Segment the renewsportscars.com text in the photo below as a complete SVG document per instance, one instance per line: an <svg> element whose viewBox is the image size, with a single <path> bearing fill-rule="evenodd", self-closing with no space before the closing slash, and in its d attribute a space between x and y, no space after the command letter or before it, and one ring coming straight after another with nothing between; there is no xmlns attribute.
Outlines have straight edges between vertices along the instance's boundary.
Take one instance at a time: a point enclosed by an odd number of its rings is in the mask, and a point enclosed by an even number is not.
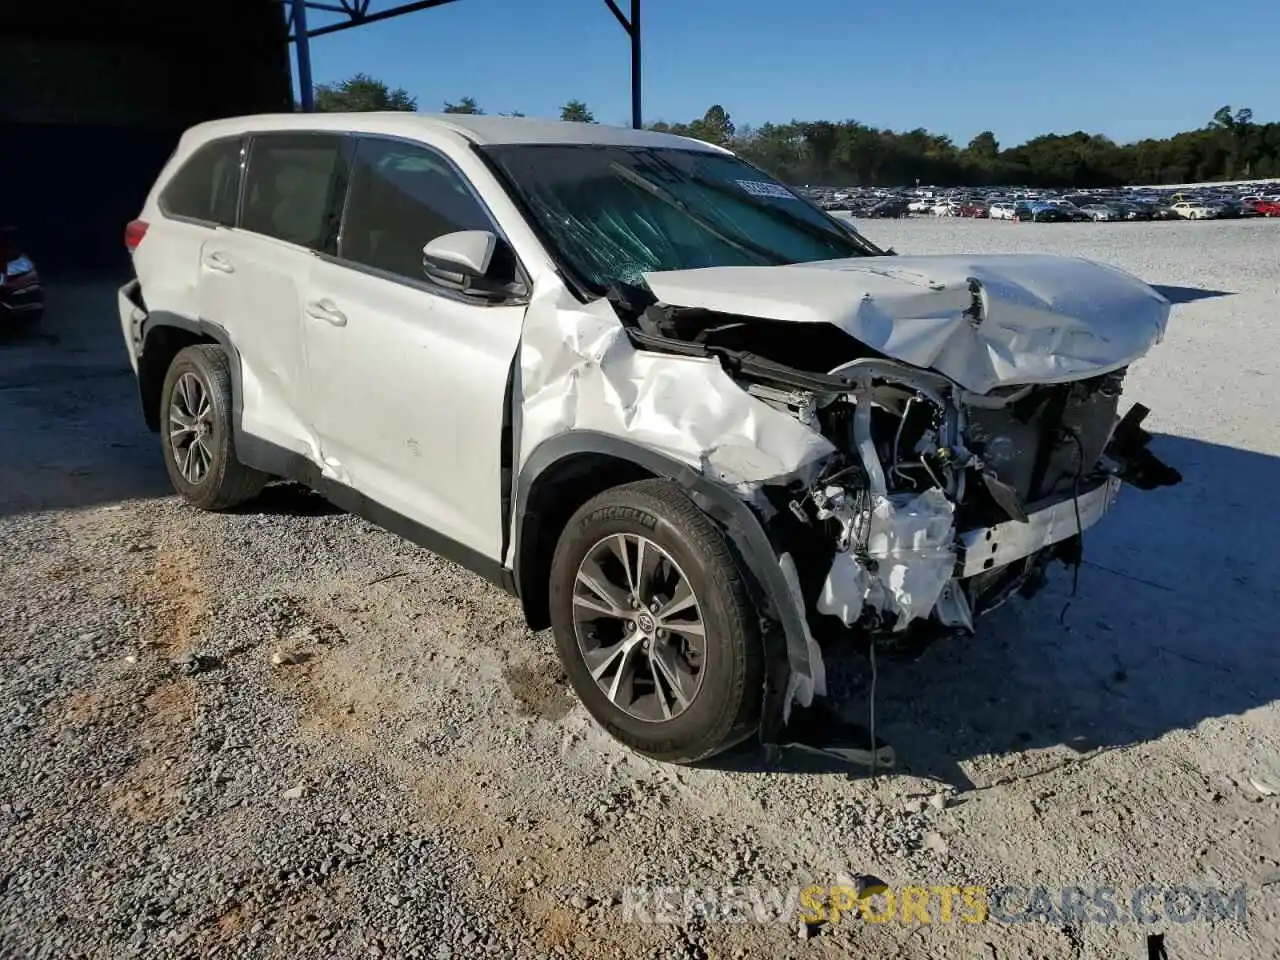
<svg viewBox="0 0 1280 960"><path fill-rule="evenodd" d="M915 924L1052 923L1140 924L1244 921L1248 913L1245 888L1231 889L1150 885L1127 891L1115 887L971 886L901 886L835 884L785 887L725 887L721 888L633 887L624 889L621 906L625 922L652 924L685 924L697 919L721 923L835 923L854 917L865 922Z"/></svg>

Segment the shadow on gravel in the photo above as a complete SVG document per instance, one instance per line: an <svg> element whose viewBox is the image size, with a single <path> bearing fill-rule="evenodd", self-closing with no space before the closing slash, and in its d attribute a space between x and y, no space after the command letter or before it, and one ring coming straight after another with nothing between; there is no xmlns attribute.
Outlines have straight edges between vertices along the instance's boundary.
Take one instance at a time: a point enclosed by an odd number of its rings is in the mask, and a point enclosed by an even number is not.
<svg viewBox="0 0 1280 960"><path fill-rule="evenodd" d="M267 486L259 496L237 508L233 512L246 515L268 515L302 517L312 517L336 515L344 512L322 496L304 485L287 482L277 482Z"/></svg>
<svg viewBox="0 0 1280 960"><path fill-rule="evenodd" d="M55 345L61 341L58 334L44 330L37 324L24 324L0 329L0 348L9 348L27 345L41 345L48 346Z"/></svg>
<svg viewBox="0 0 1280 960"><path fill-rule="evenodd" d="M1087 534L1077 597L1071 598L1071 573L1060 567L1045 592L1029 601L1015 599L980 622L976 637L937 643L913 663L879 661L876 697L876 733L895 749L895 771L930 778L965 789L1034 774L1117 747L1145 742L1219 718L1237 716L1280 699L1280 646L1276 642L1275 613L1280 597L1280 512L1273 504L1280 485L1280 458L1190 439L1157 434L1152 449L1185 475L1182 485L1148 492L1125 487L1114 511ZM770 764L757 744L749 743L710 762L719 769L868 776L870 768L787 749L777 764ZM836 651L826 657L832 706L848 721L869 725L869 665L857 654Z"/></svg>
<svg viewBox="0 0 1280 960"><path fill-rule="evenodd" d="M1172 305L1184 304L1206 299L1210 299L1234 295L1234 291L1224 291L1202 288L1153 284L1152 287L1169 301Z"/></svg>
<svg viewBox="0 0 1280 960"><path fill-rule="evenodd" d="M0 343L0 516L44 510L94 507L131 499L161 497L171 493L160 457L158 439L146 429L138 406L137 389L120 336L114 297L118 276L78 278L47 286L45 315L36 327L9 331Z"/></svg>

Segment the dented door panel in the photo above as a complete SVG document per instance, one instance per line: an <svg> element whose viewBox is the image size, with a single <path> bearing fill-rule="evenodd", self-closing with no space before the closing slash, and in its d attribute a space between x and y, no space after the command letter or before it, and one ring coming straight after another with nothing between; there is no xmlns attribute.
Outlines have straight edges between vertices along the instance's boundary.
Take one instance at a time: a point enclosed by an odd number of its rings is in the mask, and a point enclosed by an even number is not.
<svg viewBox="0 0 1280 960"><path fill-rule="evenodd" d="M319 461L325 474L407 517L492 559L501 557L502 442L508 380L526 307L469 303L342 264L319 259L311 276L306 302L318 305L304 325ZM342 314L340 324L321 312Z"/></svg>

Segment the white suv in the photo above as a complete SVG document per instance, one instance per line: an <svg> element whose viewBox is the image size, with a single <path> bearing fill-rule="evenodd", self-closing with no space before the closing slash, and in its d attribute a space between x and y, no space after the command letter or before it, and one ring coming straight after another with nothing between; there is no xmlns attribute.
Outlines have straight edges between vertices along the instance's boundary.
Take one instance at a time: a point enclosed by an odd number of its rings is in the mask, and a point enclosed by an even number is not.
<svg viewBox="0 0 1280 960"><path fill-rule="evenodd" d="M1193 201L1180 201L1173 204L1172 209L1177 215L1185 219L1211 219L1216 217L1221 209L1207 202Z"/></svg>
<svg viewBox="0 0 1280 960"><path fill-rule="evenodd" d="M552 627L569 677L587 709L618 739L651 757L687 761L719 751L758 730L771 743L789 709L825 692L821 644L852 641L889 648L972 627L974 616L1039 583L1051 559L1079 562L1080 534L1111 505L1121 478L1149 488L1178 478L1147 451L1140 414L1116 421L1123 370L1163 335L1169 304L1135 277L1081 260L1043 257L892 257L755 167L712 145L653 132L518 119L390 114L258 116L207 123L186 132L126 237L138 278L119 291L121 321L148 425L160 434L171 483L194 506L217 511L248 500L274 477L305 482L334 501L465 565L517 594L532 628Z"/></svg>

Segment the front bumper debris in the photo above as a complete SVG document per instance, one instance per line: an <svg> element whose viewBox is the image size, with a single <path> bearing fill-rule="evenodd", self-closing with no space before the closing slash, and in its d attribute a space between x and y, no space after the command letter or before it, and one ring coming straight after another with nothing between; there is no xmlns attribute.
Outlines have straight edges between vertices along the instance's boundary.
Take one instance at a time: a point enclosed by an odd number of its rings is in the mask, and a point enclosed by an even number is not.
<svg viewBox="0 0 1280 960"><path fill-rule="evenodd" d="M956 537L959 550L956 576L963 579L1009 564L1076 535L1094 525L1116 500L1121 483L1120 479L1113 476L1077 497L1070 495L1028 506L1028 521L1010 520L992 526L961 533Z"/></svg>

